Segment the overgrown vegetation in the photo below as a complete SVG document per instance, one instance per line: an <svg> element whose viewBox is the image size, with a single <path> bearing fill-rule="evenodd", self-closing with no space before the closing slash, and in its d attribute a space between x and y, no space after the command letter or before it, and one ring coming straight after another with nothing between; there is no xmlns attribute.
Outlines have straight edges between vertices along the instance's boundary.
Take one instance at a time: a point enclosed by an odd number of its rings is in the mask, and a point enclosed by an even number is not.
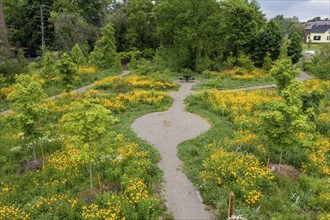
<svg viewBox="0 0 330 220"><path fill-rule="evenodd" d="M186 141L179 146L179 154L184 163L184 170L201 192L205 202L216 207L219 215L219 219L225 218L229 192L234 191L236 195L236 215L242 215L248 219L271 219L275 218L286 219L327 219L328 207L328 200L323 197L327 194L326 185L329 169L328 154L329 148L329 128L325 128L325 124L329 124L329 102L327 98L321 101L321 105L303 112L301 94L294 83L278 94L276 90L232 91L203 90L187 99L187 110L207 118L212 124L212 129L205 134L191 141ZM329 98L330 92L330 86L328 81L312 80L303 83L302 87L305 94L312 94L314 88ZM269 157L272 164L283 164L282 172L270 172L266 166ZM291 165L297 173L286 173L283 165ZM315 120L309 118L310 114L314 114ZM276 108L277 104L282 107ZM270 114L272 118L267 118ZM324 128L325 132L320 131Z"/></svg>
<svg viewBox="0 0 330 220"><path fill-rule="evenodd" d="M162 82L142 77L141 79L148 88L152 87L160 91L145 90L141 87L137 88L124 78L127 90L123 93L106 89L102 91L91 90L81 94L65 93L53 100L48 100L39 105L33 105L36 109L49 113L37 119L30 117L28 121L43 131L33 139L30 138L30 130L21 130L17 127L8 127L8 120L12 117L17 118L16 113L0 118L1 128L1 156L0 160L2 176L0 190L1 197L0 202L1 218L65 218L84 219L88 218L141 219L157 219L164 210L160 201L156 195L161 179L161 173L157 165L159 158L157 151L137 138L130 129L130 125L135 118L148 112L165 110L172 101L162 90L171 88L175 85L170 82ZM44 160L37 165L31 161L30 147L35 148L37 161ZM18 83L11 94L18 94ZM112 123L105 121L108 116ZM104 80L98 84L104 84ZM43 96L34 94L40 98Z"/></svg>

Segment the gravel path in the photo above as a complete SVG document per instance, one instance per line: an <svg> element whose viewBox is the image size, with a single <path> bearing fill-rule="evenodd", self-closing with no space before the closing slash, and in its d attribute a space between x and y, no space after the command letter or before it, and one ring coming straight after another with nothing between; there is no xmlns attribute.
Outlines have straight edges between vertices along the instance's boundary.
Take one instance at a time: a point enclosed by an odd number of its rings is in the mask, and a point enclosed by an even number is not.
<svg viewBox="0 0 330 220"><path fill-rule="evenodd" d="M225 89L222 91L229 91L227 90L235 91L239 91L237 90L243 91L252 90L261 89L276 88L276 84L268 84L270 85L254 86L241 88L229 89ZM314 78L313 77L309 75L305 72L301 70L301 74L295 79L298 81L302 81L310 79Z"/></svg>
<svg viewBox="0 0 330 220"><path fill-rule="evenodd" d="M175 100L173 104L169 110L165 112L160 112L148 114L137 119L131 126L138 136L152 144L158 149L161 155L160 167L164 172L164 178L165 196L168 208L172 213L176 220L181 219L191 220L194 219L214 219L211 213L205 209L198 191L194 188L192 184L181 170L182 162L177 155L177 145L185 140L194 138L210 129L210 125L207 121L200 117L184 111L184 99L191 94L191 87L196 83L186 82L178 82L181 86L179 91L169 93Z"/></svg>

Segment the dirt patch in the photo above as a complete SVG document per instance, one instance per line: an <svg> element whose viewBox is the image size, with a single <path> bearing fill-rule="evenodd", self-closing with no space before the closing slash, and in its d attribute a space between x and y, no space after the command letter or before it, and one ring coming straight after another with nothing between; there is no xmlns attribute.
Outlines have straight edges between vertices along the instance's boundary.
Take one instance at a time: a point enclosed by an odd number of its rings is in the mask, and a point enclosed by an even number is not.
<svg viewBox="0 0 330 220"><path fill-rule="evenodd" d="M94 188L95 189L91 190L89 189L85 191L80 193L77 197L78 199L83 201L86 205L88 205L92 204L96 196L96 195L100 193L99 189Z"/></svg>
<svg viewBox="0 0 330 220"><path fill-rule="evenodd" d="M107 191L118 192L122 189L121 188L119 184L116 184L104 183L102 186L103 191L105 192Z"/></svg>
<svg viewBox="0 0 330 220"><path fill-rule="evenodd" d="M301 171L297 169L292 166L287 165L271 164L270 163L269 167L271 171L278 174L282 176L289 176L292 180L296 180L297 179L300 174L301 176Z"/></svg>
<svg viewBox="0 0 330 220"><path fill-rule="evenodd" d="M41 170L42 168L42 162L41 160L37 160L35 161L31 159L29 160L25 160L20 163L20 167L24 170L29 171L34 171Z"/></svg>

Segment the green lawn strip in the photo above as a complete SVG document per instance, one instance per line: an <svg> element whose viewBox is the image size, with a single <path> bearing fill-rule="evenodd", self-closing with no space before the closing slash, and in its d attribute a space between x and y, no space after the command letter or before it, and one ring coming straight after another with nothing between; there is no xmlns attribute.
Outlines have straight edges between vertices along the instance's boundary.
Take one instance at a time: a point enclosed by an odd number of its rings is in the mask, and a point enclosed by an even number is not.
<svg viewBox="0 0 330 220"><path fill-rule="evenodd" d="M228 76L212 76L211 78L207 78L200 76L202 77L197 77L201 82L193 87L193 90L203 90L213 88L219 90L236 89L249 87L256 86L261 86L265 85L274 84L275 80L271 77L258 78L248 79L233 79Z"/></svg>

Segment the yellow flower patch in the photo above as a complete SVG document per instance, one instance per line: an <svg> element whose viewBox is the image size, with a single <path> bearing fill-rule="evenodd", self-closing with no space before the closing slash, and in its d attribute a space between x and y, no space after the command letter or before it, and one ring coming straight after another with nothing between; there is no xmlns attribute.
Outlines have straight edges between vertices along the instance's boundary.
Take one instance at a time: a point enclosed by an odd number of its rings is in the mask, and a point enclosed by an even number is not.
<svg viewBox="0 0 330 220"><path fill-rule="evenodd" d="M119 201L119 198L113 195L112 196L111 201L107 202L103 208L100 208L98 205L94 204L87 206L83 206L82 209L82 218L85 219L93 219L98 218L96 219L116 220L125 220L124 213L122 209L121 205Z"/></svg>
<svg viewBox="0 0 330 220"><path fill-rule="evenodd" d="M143 180L134 178L136 179L131 179L129 180L125 190L124 192L127 197L128 198L130 203L132 203L136 204L142 201L142 200L146 200L148 198L148 194L147 187L143 181Z"/></svg>
<svg viewBox="0 0 330 220"><path fill-rule="evenodd" d="M20 208L15 206L16 205L3 205L1 202L0 205L0 219L20 219L25 220L30 219L30 214L29 214L25 212Z"/></svg>
<svg viewBox="0 0 330 220"><path fill-rule="evenodd" d="M13 84L12 86L6 87L4 87L0 88L0 101L6 99L11 91L13 91L14 87Z"/></svg>
<svg viewBox="0 0 330 220"><path fill-rule="evenodd" d="M200 174L201 178L207 183L208 182L214 183L220 186L225 185L232 185L237 193L238 192L242 196L244 201L247 206L251 206L259 202L262 195L261 190L264 187L262 186L274 178L270 170L265 168L255 156L251 155L246 155L242 153L238 152L227 152L223 149L218 149L214 150L213 154L203 160L203 170Z"/></svg>
<svg viewBox="0 0 330 220"><path fill-rule="evenodd" d="M73 155L79 154L79 151L74 149L70 149L66 151L57 151L53 153L47 161L47 162L44 167L45 170L49 169L54 170L58 172L68 172L68 170L76 170L78 169L78 165L76 161L71 159Z"/></svg>
<svg viewBox="0 0 330 220"><path fill-rule="evenodd" d="M92 74L97 72L99 70L95 67L89 66L79 66L78 69L78 74L84 74L82 73L88 74Z"/></svg>
<svg viewBox="0 0 330 220"><path fill-rule="evenodd" d="M140 88L159 89L163 89L172 88L176 85L174 83L168 82L153 81L145 76L132 75L132 76L125 77L111 76L103 79L96 82L95 83L96 86L99 87L105 86L110 88L114 88L117 86L123 86L131 88Z"/></svg>

